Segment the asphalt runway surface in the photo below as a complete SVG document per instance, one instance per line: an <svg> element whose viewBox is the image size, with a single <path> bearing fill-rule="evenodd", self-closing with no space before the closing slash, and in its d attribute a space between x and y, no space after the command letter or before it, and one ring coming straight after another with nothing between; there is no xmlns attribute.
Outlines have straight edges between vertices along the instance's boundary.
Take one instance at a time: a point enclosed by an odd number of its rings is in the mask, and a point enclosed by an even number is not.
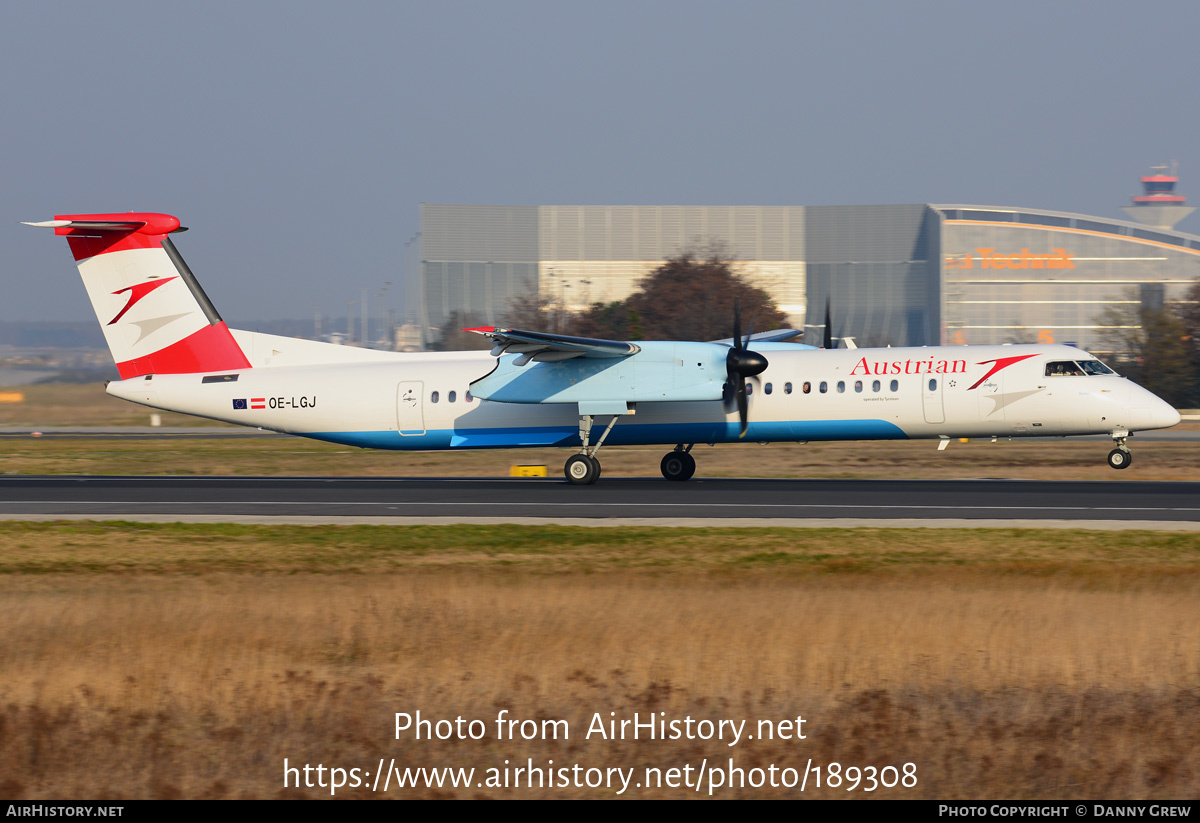
<svg viewBox="0 0 1200 823"><path fill-rule="evenodd" d="M29 426L0 426L0 439L11 438L27 438L34 436L50 439L120 439L135 440L158 439L168 440L181 439L229 439L250 437L284 439L294 436L246 427L154 427L146 426L124 427L83 427L61 426L33 427ZM1140 432L1133 435L1133 442L1200 442L1200 429L1175 427L1171 429ZM1106 435L1079 435L1054 438L1037 438L1044 440L1072 441L1076 440L1099 441L1112 440ZM1005 440L1025 440L1033 438L1001 438ZM985 437L978 440L990 439Z"/></svg>
<svg viewBox="0 0 1200 823"><path fill-rule="evenodd" d="M1036 525L1129 527L1133 524L1189 529L1200 528L1200 482L1070 482L991 480L921 481L702 479L677 484L660 479L602 479L594 486L573 486L560 479L407 479L365 478L0 476L0 518L75 518L266 522L552 522L603 525L650 523L658 525Z"/></svg>

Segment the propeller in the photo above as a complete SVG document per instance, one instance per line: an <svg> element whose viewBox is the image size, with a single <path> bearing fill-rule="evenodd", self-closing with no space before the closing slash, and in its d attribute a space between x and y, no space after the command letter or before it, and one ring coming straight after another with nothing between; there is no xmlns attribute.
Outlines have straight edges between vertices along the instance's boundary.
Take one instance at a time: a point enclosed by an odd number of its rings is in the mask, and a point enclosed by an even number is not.
<svg viewBox="0 0 1200 823"><path fill-rule="evenodd" d="M834 340L832 332L831 300L827 294L827 299L825 317L825 324L823 342L823 348L828 350L834 348Z"/></svg>
<svg viewBox="0 0 1200 823"><path fill-rule="evenodd" d="M828 295L827 296L824 333L823 338L823 348L829 350L837 347L837 341L840 341L843 346L848 349L854 349L858 348L853 337L844 335L845 327L842 328L843 336L835 338L832 333L833 326L830 299Z"/></svg>
<svg viewBox="0 0 1200 823"><path fill-rule="evenodd" d="M741 432L740 437L744 437L748 428L748 402L746 386L746 378L758 375L768 367L768 361L763 355L749 350L747 346L753 331L753 321L744 339L741 335L740 320L740 301L735 297L733 332L733 345L727 355L726 362L729 385L735 400L741 424Z"/></svg>

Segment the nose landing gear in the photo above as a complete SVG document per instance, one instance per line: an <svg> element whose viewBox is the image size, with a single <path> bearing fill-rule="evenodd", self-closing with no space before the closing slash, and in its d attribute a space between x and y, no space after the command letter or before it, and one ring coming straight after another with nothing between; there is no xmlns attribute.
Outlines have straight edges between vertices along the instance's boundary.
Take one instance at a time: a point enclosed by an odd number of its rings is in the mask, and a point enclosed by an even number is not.
<svg viewBox="0 0 1200 823"><path fill-rule="evenodd" d="M1114 469L1119 470L1128 468L1132 462L1132 455L1126 443L1128 432L1124 431L1114 431L1112 437L1117 447L1110 451L1107 457L1107 461L1109 466Z"/></svg>

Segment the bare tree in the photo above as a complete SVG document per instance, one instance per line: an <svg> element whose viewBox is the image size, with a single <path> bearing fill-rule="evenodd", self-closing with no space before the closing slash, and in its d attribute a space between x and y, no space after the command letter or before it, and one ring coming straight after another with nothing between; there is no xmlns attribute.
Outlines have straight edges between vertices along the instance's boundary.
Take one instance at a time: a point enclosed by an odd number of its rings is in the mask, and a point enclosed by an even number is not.
<svg viewBox="0 0 1200 823"><path fill-rule="evenodd" d="M587 335L628 339L704 341L729 337L732 333L735 300L740 302L743 334L752 326L758 331L787 327L787 320L766 291L749 283L735 271L734 262L721 252L711 250L702 258L689 251L665 261L638 284L639 288L625 300L606 304L594 304L583 314L578 325Z"/></svg>
<svg viewBox="0 0 1200 823"><path fill-rule="evenodd" d="M1160 308L1132 302L1118 305L1111 305L1097 316L1096 322L1106 328L1098 334L1103 346L1114 353L1116 367L1136 382L1178 407L1193 407L1200 403L1196 370L1197 361L1193 330L1189 330L1184 318L1188 315L1184 304L1167 305Z"/></svg>
<svg viewBox="0 0 1200 823"><path fill-rule="evenodd" d="M500 321L505 327L556 334L628 340L686 340L703 341L726 338L732 335L735 300L740 303L742 331L787 328L787 318L765 290L751 284L736 272L733 261L721 252L711 250L702 258L689 251L665 261L639 283L639 288L625 300L593 304L581 313L569 312L562 298L536 291L530 283L526 294L514 299ZM486 347L486 340L477 335L460 333L459 329L470 324L466 317L454 312L442 328L437 350Z"/></svg>
<svg viewBox="0 0 1200 823"><path fill-rule="evenodd" d="M1003 343L1016 345L1023 344L1035 344L1041 342L1038 338L1037 333L1030 329L1024 328L1017 328L1022 325L1020 319L1013 319L1010 324L1015 328L1010 329L1008 334L1002 340Z"/></svg>
<svg viewBox="0 0 1200 823"><path fill-rule="evenodd" d="M509 307L502 320L503 324L508 327L554 334L578 334L573 330L575 315L568 311L562 299L537 291L530 282L527 286L527 293L512 300Z"/></svg>
<svg viewBox="0 0 1200 823"><path fill-rule="evenodd" d="M489 339L481 335L463 330L474 325L468 316L455 311L451 313L445 323L440 327L438 338L430 344L430 350L437 351L479 350L490 348L492 344Z"/></svg>

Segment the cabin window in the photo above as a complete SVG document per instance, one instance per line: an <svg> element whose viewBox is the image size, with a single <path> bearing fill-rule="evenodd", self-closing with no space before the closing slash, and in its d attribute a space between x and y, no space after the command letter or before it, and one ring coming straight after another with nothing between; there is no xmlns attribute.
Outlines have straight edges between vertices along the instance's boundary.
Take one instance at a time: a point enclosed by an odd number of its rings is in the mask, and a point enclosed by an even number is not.
<svg viewBox="0 0 1200 823"><path fill-rule="evenodd" d="M890 391L894 393L898 391L898 380L892 380L890 383Z"/></svg>
<svg viewBox="0 0 1200 823"><path fill-rule="evenodd" d="M863 383L860 379L859 381L855 381L855 385L854 387L856 393L861 393L863 389Z"/></svg>
<svg viewBox="0 0 1200 823"><path fill-rule="evenodd" d="M928 383L928 391L932 392L937 390L937 379L930 379Z"/></svg>
<svg viewBox="0 0 1200 823"><path fill-rule="evenodd" d="M792 382L786 382L784 385L784 390L785 394L791 394L793 390Z"/></svg>
<svg viewBox="0 0 1200 823"><path fill-rule="evenodd" d="M456 392L451 390L448 394L447 399L449 403L454 403L456 400Z"/></svg>
<svg viewBox="0 0 1200 823"><path fill-rule="evenodd" d="M473 396L469 390L464 393L464 402L468 403L472 402Z"/></svg>
<svg viewBox="0 0 1200 823"><path fill-rule="evenodd" d="M764 386L765 394L770 395L773 391L773 384L769 382Z"/></svg>
<svg viewBox="0 0 1200 823"><path fill-rule="evenodd" d="M822 381L819 386L820 393L826 393L828 388L828 382Z"/></svg>
<svg viewBox="0 0 1200 823"><path fill-rule="evenodd" d="M878 393L881 389L881 381L875 380L872 384L872 392Z"/></svg>
<svg viewBox="0 0 1200 823"><path fill-rule="evenodd" d="M805 394L809 394L811 391L811 384L809 381L805 381L802 385L802 392Z"/></svg>
<svg viewBox="0 0 1200 823"><path fill-rule="evenodd" d="M430 399L431 403L435 404L439 402L439 391L432 391Z"/></svg>
<svg viewBox="0 0 1200 823"><path fill-rule="evenodd" d="M753 395L753 384L747 381L746 386L746 392L747 396Z"/></svg>
<svg viewBox="0 0 1200 823"><path fill-rule="evenodd" d="M837 389L838 393L845 393L845 382L840 380L837 384Z"/></svg>

